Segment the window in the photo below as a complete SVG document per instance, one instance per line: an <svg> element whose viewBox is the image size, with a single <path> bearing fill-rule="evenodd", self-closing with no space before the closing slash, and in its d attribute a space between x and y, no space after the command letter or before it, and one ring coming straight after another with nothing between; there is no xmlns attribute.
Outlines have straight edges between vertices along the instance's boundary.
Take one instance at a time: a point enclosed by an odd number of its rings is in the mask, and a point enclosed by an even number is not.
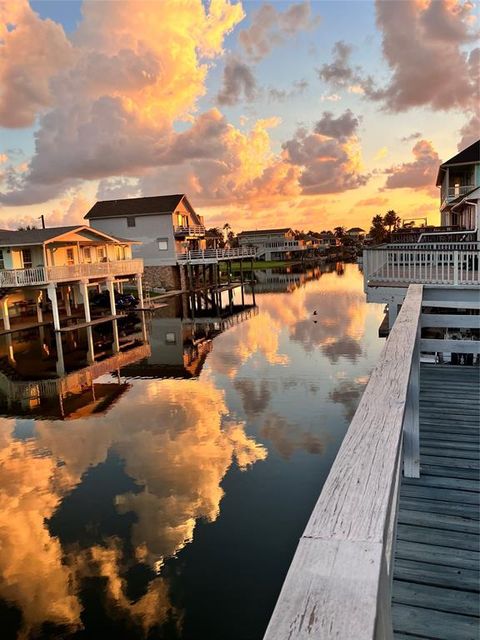
<svg viewBox="0 0 480 640"><path fill-rule="evenodd" d="M105 247L97 247L97 260L98 262L102 262L106 261Z"/></svg>
<svg viewBox="0 0 480 640"><path fill-rule="evenodd" d="M4 257L3 250L4 249L0 249L0 268L1 270L5 269Z"/></svg>
<svg viewBox="0 0 480 640"><path fill-rule="evenodd" d="M90 247L84 247L83 250L84 257L84 261L87 263L91 263L92 262L91 251Z"/></svg>
<svg viewBox="0 0 480 640"><path fill-rule="evenodd" d="M121 260L125 259L125 247L124 247L120 245L116 245L116 260Z"/></svg>
<svg viewBox="0 0 480 640"><path fill-rule="evenodd" d="M67 265L73 265L74 263L74 252L73 248L67 248L66 251Z"/></svg>
<svg viewBox="0 0 480 640"><path fill-rule="evenodd" d="M31 251L30 249L23 249L22 252L22 256L23 268L28 269L33 267Z"/></svg>
<svg viewBox="0 0 480 640"><path fill-rule="evenodd" d="M165 336L165 343L168 344L176 344L176 337L175 333L171 332L173 333L166 333Z"/></svg>
<svg viewBox="0 0 480 640"><path fill-rule="evenodd" d="M134 217L127 217L127 227L136 227L136 218Z"/></svg>
<svg viewBox="0 0 480 640"><path fill-rule="evenodd" d="M168 238L159 238L157 239L158 245L158 247L160 251L164 251L168 250Z"/></svg>

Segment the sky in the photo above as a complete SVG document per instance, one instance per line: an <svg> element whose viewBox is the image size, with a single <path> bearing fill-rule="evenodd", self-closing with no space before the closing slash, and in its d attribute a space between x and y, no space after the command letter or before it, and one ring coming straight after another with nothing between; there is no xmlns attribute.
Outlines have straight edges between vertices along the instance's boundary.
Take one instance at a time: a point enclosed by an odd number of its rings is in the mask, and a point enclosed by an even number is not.
<svg viewBox="0 0 480 640"><path fill-rule="evenodd" d="M348 0L276 2L221 0L121 0L104 1L54 0L0 0L0 229L38 223L43 213L47 226L82 223L84 215L96 201L184 192L210 228L228 223L236 230L284 226L317 231L341 225L368 228L373 215L394 209L402 219L427 218L429 223L438 223L438 191L435 179L439 164L473 142L480 132L479 89L478 6L469 0Z"/></svg>

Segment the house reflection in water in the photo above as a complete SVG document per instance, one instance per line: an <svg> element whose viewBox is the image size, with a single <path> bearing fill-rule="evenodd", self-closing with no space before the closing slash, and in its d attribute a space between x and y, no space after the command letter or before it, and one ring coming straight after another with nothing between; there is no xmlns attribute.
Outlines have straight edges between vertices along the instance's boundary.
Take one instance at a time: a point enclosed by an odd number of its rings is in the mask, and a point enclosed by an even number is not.
<svg viewBox="0 0 480 640"><path fill-rule="evenodd" d="M285 293L292 292L296 289L305 285L309 282L319 279L323 273L329 273L335 271L339 272L338 265L342 264L342 270L340 274L343 273L343 263L337 263L337 265L329 264L317 265L313 267L305 269L302 265L262 270L257 270L254 272L256 284L254 289L258 293ZM247 285L246 290L249 289Z"/></svg>
<svg viewBox="0 0 480 640"><path fill-rule="evenodd" d="M90 326L63 333L55 332L49 326L9 333L0 337L0 411L8 415L25 415L53 419L77 418L104 411L130 386L120 379L120 368L150 355L146 332L146 322L143 314L131 313L123 318L94 327ZM117 383L95 383L96 378L117 371Z"/></svg>
<svg viewBox="0 0 480 640"><path fill-rule="evenodd" d="M122 375L145 378L194 378L199 376L207 356L212 348L212 339L230 327L240 323L259 312L254 304L233 305L231 308L203 310L203 314L197 311L193 315L188 304L180 295L170 299L164 307L147 316L147 328L151 353L141 361L128 364L122 368Z"/></svg>

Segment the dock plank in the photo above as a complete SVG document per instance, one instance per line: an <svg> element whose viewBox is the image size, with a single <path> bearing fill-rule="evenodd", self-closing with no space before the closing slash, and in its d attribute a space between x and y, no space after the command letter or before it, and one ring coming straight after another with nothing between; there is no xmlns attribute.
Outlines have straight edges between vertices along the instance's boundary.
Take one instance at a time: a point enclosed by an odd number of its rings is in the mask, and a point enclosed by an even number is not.
<svg viewBox="0 0 480 640"><path fill-rule="evenodd" d="M418 638L442 640L476 640L480 637L479 614L480 556L479 552L480 512L480 405L479 401L480 369L476 367L421 365L420 381L420 479L402 479L400 491L392 601L395 640L404 640Z"/></svg>

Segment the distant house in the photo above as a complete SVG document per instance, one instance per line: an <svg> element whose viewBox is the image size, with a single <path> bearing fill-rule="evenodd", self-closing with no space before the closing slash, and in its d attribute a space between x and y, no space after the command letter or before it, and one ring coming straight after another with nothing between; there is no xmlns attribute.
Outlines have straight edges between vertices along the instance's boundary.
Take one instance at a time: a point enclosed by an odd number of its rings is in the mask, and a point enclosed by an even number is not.
<svg viewBox="0 0 480 640"><path fill-rule="evenodd" d="M346 235L354 239L359 240L360 240L364 238L366 233L364 229L358 227L354 227L346 231Z"/></svg>
<svg viewBox="0 0 480 640"><path fill-rule="evenodd" d="M237 236L240 247L255 247L256 251L256 256L267 261L289 259L295 256L296 253L306 251L308 247L306 243L302 240L296 240L294 231L290 228L278 228L276 229L269 229L242 231Z"/></svg>

